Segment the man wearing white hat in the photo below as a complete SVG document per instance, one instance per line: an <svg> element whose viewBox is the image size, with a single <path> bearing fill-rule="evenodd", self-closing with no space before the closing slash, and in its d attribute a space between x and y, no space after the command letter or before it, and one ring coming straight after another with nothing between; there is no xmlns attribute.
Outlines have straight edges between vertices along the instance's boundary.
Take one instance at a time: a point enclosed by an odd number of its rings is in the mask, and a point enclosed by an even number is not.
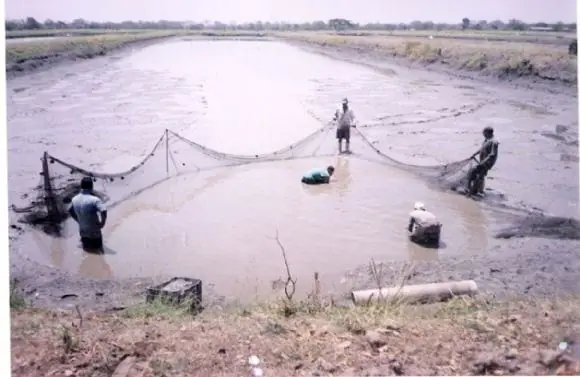
<svg viewBox="0 0 580 377"><path fill-rule="evenodd" d="M424 203L419 202L414 203L414 209L410 214L410 220L408 228L410 239L415 242L422 244L437 245L439 244L441 229L442 225L437 219L435 215L425 209Z"/></svg>
<svg viewBox="0 0 580 377"><path fill-rule="evenodd" d="M334 116L333 120L337 122L337 127L336 136L338 143L339 153L342 153L342 141L344 138L346 145L346 152L350 152L350 127L356 127L355 122L355 117L353 111L349 108L348 103L348 99L344 98L342 102L342 108L337 110Z"/></svg>

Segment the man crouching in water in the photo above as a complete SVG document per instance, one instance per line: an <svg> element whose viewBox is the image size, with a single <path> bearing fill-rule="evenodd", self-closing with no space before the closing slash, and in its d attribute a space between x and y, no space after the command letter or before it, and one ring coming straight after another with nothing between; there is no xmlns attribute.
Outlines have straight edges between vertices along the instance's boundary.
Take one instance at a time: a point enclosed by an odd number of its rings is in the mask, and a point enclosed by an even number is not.
<svg viewBox="0 0 580 377"><path fill-rule="evenodd" d="M467 192L471 195L484 195L485 179L488 173L496 163L498 155L498 149L499 143L494 137L494 129L488 126L483 129L484 140L482 146L472 157L473 158L479 154L479 163L469 172Z"/></svg>
<svg viewBox="0 0 580 377"><path fill-rule="evenodd" d="M72 204L69 210L69 214L79 225L79 231L83 248L85 251L94 252L103 252L103 247L102 234L101 230L104 226L107 218L107 211L102 200L93 194L93 180L89 177L84 177L81 181L81 192L72 198Z"/></svg>
<svg viewBox="0 0 580 377"><path fill-rule="evenodd" d="M420 244L438 246L439 244L442 224L440 224L435 215L430 212L426 211L424 204L420 202L416 202L414 205L414 209L410 214L410 221L408 227L409 236L412 241Z"/></svg>
<svg viewBox="0 0 580 377"><path fill-rule="evenodd" d="M329 166L325 169L313 169L307 173L302 177L302 183L313 185L320 184L327 184L330 182L330 178L333 174L335 170L333 166Z"/></svg>

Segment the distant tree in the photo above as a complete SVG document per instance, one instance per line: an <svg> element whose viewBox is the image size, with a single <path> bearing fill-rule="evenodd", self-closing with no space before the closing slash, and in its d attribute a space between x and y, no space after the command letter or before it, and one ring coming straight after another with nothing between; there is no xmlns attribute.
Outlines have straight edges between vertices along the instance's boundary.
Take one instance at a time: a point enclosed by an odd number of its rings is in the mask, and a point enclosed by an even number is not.
<svg viewBox="0 0 580 377"><path fill-rule="evenodd" d="M6 20L5 23L5 30L7 31L11 31L18 30L20 26L18 22L9 20Z"/></svg>
<svg viewBox="0 0 580 377"><path fill-rule="evenodd" d="M482 30L487 29L488 25L487 21L483 20L481 20L477 22L474 27L477 30Z"/></svg>
<svg viewBox="0 0 580 377"><path fill-rule="evenodd" d="M526 30L527 26L525 23L519 20L515 19L510 19L508 22L508 23L507 27L512 30L516 30L521 31Z"/></svg>
<svg viewBox="0 0 580 377"><path fill-rule="evenodd" d="M31 17L27 17L25 24L25 28L31 30L36 29L40 29L42 26L35 18Z"/></svg>
<svg viewBox="0 0 580 377"><path fill-rule="evenodd" d="M340 31L348 29L353 29L354 27L353 23L351 21L344 19L336 18L338 19L330 19L328 22L328 27L337 31Z"/></svg>
<svg viewBox="0 0 580 377"><path fill-rule="evenodd" d="M322 30L327 28L327 24L323 21L319 21L314 21L312 24L313 29L316 30Z"/></svg>
<svg viewBox="0 0 580 377"><path fill-rule="evenodd" d="M88 27L88 23L83 19L79 18L72 21L71 26L74 29L83 29Z"/></svg>
<svg viewBox="0 0 580 377"><path fill-rule="evenodd" d="M504 22L500 20L495 20L490 23L492 29L496 30L500 30L504 28L505 26Z"/></svg>
<svg viewBox="0 0 580 377"><path fill-rule="evenodd" d="M557 23L553 26L553 30L556 31L563 31L564 29L564 24L563 22L559 22Z"/></svg>
<svg viewBox="0 0 580 377"><path fill-rule="evenodd" d="M56 27L56 23L52 20L50 19L46 19L43 23L43 27L47 29L54 29Z"/></svg>
<svg viewBox="0 0 580 377"><path fill-rule="evenodd" d="M464 30L469 28L470 24L470 19L466 17L462 19L462 29Z"/></svg>
<svg viewBox="0 0 580 377"><path fill-rule="evenodd" d="M416 30L422 30L423 28L423 23L421 21L415 20L417 21L412 21L409 25L410 28Z"/></svg>

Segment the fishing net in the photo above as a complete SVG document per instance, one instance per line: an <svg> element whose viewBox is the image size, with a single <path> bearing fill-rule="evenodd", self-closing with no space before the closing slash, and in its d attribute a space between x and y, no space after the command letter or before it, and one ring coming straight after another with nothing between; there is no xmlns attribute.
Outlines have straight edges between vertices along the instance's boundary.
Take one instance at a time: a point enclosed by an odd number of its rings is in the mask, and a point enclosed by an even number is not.
<svg viewBox="0 0 580 377"><path fill-rule="evenodd" d="M434 165L418 165L406 163L388 156L384 153L376 146L360 131L354 127L354 133L368 148L373 153L361 153L361 158L377 162L399 168L410 172L424 179L435 188L463 192L467 184L470 171L474 168L476 162L470 157L457 161L446 164Z"/></svg>
<svg viewBox="0 0 580 377"><path fill-rule="evenodd" d="M94 171L74 165L46 152L41 160L41 179L31 203L27 208L12 208L18 212L24 214L22 221L42 229L52 235L61 235L61 225L68 217L68 209L73 196L79 192L81 178L90 176L94 182L94 193L98 196L111 208L124 201L173 177L183 174L245 164L310 157L332 156L336 154L335 126L329 123L296 142L282 149L269 153L250 155L228 154L211 149L167 129L153 147L141 160L129 165L127 161L115 161L114 167L124 164L132 167L117 173L106 173ZM351 142L367 146L369 148L358 148L355 157L377 162L410 171L444 188L455 189L465 182L470 163L468 159L445 165L431 166L424 166L408 164L398 161L384 154L377 148L357 129L353 129Z"/></svg>
<svg viewBox="0 0 580 377"><path fill-rule="evenodd" d="M99 197L111 208L123 201L178 175L209 170L224 167L260 162L291 159L303 157L328 155L331 151L328 147L322 148L332 127L327 124L294 144L270 153L251 155L239 155L220 152L206 147L167 129L147 154L129 168L117 173L105 173L91 170L74 165L46 152L41 159L41 177L29 206L22 208L12 208L15 212L23 214L21 222L39 227L47 233L59 236L62 229L60 225L68 218L68 210L71 200L80 191L80 182L83 177L91 177L94 182L94 194ZM119 160L118 165L127 165L127 161Z"/></svg>
<svg viewBox="0 0 580 377"><path fill-rule="evenodd" d="M565 240L580 240L580 222L578 219L562 217L550 216L542 214L533 214L535 215L522 216L515 221L512 225L503 229L495 234L495 238L506 239L514 238L531 237L547 238Z"/></svg>

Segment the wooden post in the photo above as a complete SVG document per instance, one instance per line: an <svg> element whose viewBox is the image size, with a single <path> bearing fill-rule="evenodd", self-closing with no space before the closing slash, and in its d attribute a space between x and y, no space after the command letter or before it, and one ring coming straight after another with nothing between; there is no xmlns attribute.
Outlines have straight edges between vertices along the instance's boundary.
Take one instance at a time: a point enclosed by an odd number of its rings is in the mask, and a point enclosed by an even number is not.
<svg viewBox="0 0 580 377"><path fill-rule="evenodd" d="M58 216L58 210L55 203L53 193L52 186L50 180L50 173L48 163L49 156L47 152L44 152L42 160L42 168L44 187L44 199L47 210L48 220L56 220Z"/></svg>
<svg viewBox="0 0 580 377"><path fill-rule="evenodd" d="M168 133L168 129L166 129L165 132L166 151L166 171L168 177L169 175L169 142Z"/></svg>

